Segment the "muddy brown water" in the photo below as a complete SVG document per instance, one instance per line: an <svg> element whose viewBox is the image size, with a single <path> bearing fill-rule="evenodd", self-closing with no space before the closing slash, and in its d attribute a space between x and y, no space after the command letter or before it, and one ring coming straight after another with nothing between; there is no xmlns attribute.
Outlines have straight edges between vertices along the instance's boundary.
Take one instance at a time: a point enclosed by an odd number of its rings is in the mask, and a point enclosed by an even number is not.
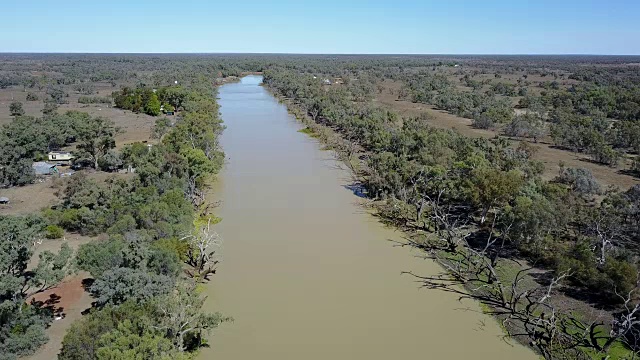
<svg viewBox="0 0 640 360"><path fill-rule="evenodd" d="M227 127L221 140L228 159L213 195L223 203L217 212L223 219L217 229L224 239L223 259L218 272L206 287L207 311L220 311L235 318L235 322L223 324L210 339L210 347L201 352L199 359L233 360L238 359L293 360L312 359L536 359L535 353L520 345L506 342L496 321L480 312L476 303L458 301L456 296L433 290L424 290L409 276L401 274L402 270L434 275L439 269L435 263L417 257L418 253L394 246L390 240L401 240L401 234L383 226L359 207L357 197L344 186L349 184L349 176L315 140L297 131L302 127L273 96L260 86L261 76L246 76L238 83L221 86L219 94L222 117Z"/></svg>

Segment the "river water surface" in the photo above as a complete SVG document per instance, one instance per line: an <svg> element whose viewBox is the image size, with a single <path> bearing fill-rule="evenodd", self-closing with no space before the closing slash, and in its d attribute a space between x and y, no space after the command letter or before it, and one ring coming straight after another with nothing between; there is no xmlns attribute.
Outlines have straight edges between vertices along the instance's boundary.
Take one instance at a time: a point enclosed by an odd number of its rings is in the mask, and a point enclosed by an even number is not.
<svg viewBox="0 0 640 360"><path fill-rule="evenodd" d="M202 351L200 359L237 360L281 360L474 359L537 359L526 347L505 342L498 324L491 318L478 312L478 306L470 302L459 303L454 295L432 290L421 290L416 282L401 271L412 271L422 274L435 274L439 269L433 262L420 259L408 249L396 247L388 240L401 240L401 234L383 226L357 205L358 198L344 186L350 183L348 175L316 141L297 131L301 127L282 105L260 85L261 76L247 76L238 83L223 85L219 92L222 117L227 127L221 139L228 160L213 194L222 204L218 211L223 220L217 229L224 239L223 260L207 291L207 311L220 311L235 318L235 322L222 325L211 339L211 347Z"/></svg>

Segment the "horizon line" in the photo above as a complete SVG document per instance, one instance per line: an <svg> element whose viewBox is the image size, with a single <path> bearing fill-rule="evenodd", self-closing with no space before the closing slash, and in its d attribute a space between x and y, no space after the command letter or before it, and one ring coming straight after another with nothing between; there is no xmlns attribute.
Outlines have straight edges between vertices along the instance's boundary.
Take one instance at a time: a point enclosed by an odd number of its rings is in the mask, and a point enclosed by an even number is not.
<svg viewBox="0 0 640 360"><path fill-rule="evenodd" d="M44 55L48 54L57 55L320 55L375 56L622 56L629 57L640 56L640 54L604 54L582 53L326 53L304 52L93 52L71 51L52 51L48 52L34 51L0 51L0 55L12 55L33 54Z"/></svg>

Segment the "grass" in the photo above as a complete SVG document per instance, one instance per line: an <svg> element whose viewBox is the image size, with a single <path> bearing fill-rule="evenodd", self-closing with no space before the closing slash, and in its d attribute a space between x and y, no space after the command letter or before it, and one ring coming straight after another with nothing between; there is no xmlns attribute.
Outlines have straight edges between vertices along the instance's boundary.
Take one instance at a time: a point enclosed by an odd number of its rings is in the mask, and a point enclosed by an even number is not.
<svg viewBox="0 0 640 360"><path fill-rule="evenodd" d="M618 341L614 343L610 348L607 354L608 355L607 360L625 360L632 359L634 355L632 351L627 348L623 343ZM587 350L583 350L585 354L589 356L592 360L599 360L603 359L603 353L598 353L590 349Z"/></svg>
<svg viewBox="0 0 640 360"><path fill-rule="evenodd" d="M314 131L314 130L308 127L306 127L297 131L304 134L305 134L313 138L317 138L318 136Z"/></svg>

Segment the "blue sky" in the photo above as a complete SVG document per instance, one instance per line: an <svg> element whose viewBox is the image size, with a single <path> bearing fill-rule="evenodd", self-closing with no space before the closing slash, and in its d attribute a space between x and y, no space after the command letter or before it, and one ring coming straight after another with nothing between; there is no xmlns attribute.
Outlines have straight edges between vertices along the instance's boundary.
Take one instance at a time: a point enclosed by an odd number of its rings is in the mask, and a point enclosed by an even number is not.
<svg viewBox="0 0 640 360"><path fill-rule="evenodd" d="M0 25L0 52L199 52L336 53L516 54L640 54L640 1L542 0L431 1L427 0L334 0L312 1L273 0L253 1L236 0L218 1L173 0L139 1L59 0L55 1L32 0L28 1L11 1L4 5Z"/></svg>

